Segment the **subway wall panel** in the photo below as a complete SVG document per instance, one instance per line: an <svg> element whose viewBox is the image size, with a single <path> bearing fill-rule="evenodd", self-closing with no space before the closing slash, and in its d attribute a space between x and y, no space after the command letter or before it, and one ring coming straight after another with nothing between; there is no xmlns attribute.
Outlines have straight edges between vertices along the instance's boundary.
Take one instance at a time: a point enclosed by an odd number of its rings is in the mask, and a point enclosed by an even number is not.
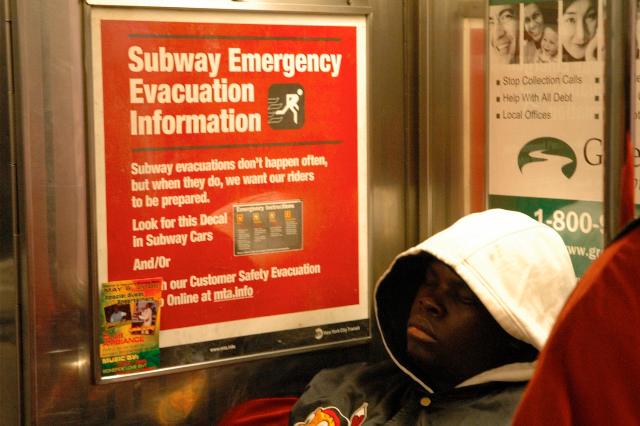
<svg viewBox="0 0 640 426"><path fill-rule="evenodd" d="M2 260L7 258L9 272L2 272L1 291L21 292L24 297L20 313L23 327L22 404L25 424L214 424L230 408L242 401L256 397L297 395L317 370L351 361L374 359L382 353L377 343L243 362L124 382L94 385L92 374L92 320L90 264L89 203L91 185L88 179L87 154L88 134L83 51L83 4L76 0L21 0L12 2L15 22L16 125L20 164L18 184L21 232L19 252L3 240ZM397 253L414 242L406 225L417 217L415 195L407 189L407 182L415 181L415 170L405 170L405 161L418 143L405 129L407 114L415 114L406 99L416 95L405 91L405 51L404 20L407 15L415 15L413 2L370 1L372 12L369 29L370 79L369 154L370 194L370 286ZM16 276L14 259L20 259L20 280ZM2 198L3 211L10 202ZM3 296L2 321L6 311ZM2 174L7 172L3 158ZM2 379L17 381L17 376Z"/></svg>

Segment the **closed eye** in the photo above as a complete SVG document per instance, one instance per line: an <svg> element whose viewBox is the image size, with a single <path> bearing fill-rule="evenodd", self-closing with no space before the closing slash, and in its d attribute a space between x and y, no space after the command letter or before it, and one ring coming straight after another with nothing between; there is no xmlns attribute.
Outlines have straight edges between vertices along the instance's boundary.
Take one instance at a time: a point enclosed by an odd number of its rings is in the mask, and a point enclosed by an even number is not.
<svg viewBox="0 0 640 426"><path fill-rule="evenodd" d="M464 282L456 283L458 288L456 288L454 294L454 298L459 302L466 305L473 305L471 306L481 305L481 303L477 296L470 290Z"/></svg>
<svg viewBox="0 0 640 426"><path fill-rule="evenodd" d="M457 295L457 299L460 303L471 306L475 306L480 305L480 301L474 296Z"/></svg>

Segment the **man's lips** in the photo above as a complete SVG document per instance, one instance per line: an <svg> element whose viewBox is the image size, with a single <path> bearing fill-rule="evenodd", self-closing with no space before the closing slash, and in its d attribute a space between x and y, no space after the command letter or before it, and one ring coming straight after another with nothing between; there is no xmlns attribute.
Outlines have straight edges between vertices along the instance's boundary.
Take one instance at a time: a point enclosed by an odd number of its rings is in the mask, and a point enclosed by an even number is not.
<svg viewBox="0 0 640 426"><path fill-rule="evenodd" d="M507 54L509 51L511 43L509 42L505 42L507 43L500 43L496 45L496 50L501 54Z"/></svg>
<svg viewBox="0 0 640 426"><path fill-rule="evenodd" d="M435 342L436 340L426 328L418 325L413 324L409 324L407 328L407 333L410 337L414 338L419 341L426 343Z"/></svg>

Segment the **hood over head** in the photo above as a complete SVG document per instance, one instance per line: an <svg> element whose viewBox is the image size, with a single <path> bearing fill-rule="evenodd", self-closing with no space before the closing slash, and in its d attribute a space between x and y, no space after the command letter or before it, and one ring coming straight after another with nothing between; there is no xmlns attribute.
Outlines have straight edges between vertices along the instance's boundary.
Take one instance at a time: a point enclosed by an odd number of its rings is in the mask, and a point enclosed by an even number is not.
<svg viewBox="0 0 640 426"><path fill-rule="evenodd" d="M428 259L433 257L448 265L462 278L501 327L510 335L539 349L544 345L559 312L576 283L575 274L565 245L556 231L522 213L498 209L493 209L463 217L451 226L398 256L378 282L375 291L375 303L376 317L387 351L396 364L407 374L429 391L430 387L416 376L406 354L406 324L414 297L427 269ZM486 371L464 381L457 387L494 381L520 381L529 379L533 370L533 363L517 363L502 366ZM420 252L428 255L423 265L417 264L415 258Z"/></svg>

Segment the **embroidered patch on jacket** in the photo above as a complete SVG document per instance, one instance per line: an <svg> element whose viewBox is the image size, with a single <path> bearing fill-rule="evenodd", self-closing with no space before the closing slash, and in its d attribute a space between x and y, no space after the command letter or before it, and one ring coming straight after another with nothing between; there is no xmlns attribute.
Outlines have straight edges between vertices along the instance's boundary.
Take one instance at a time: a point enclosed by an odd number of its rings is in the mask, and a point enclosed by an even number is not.
<svg viewBox="0 0 640 426"><path fill-rule="evenodd" d="M338 408L330 406L331 407L318 407L306 418L304 422L298 422L293 426L359 426L363 424L366 419L367 409L367 403L363 403L349 418L343 415Z"/></svg>

